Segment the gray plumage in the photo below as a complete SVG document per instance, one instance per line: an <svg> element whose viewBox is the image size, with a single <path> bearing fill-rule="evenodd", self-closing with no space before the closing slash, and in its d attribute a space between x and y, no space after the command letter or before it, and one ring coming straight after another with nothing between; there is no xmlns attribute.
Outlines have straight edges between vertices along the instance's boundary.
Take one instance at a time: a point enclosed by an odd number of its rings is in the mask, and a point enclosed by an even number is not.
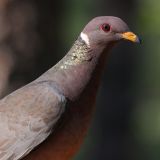
<svg viewBox="0 0 160 160"><path fill-rule="evenodd" d="M34 147L38 145L45 140L54 128L54 126L64 111L66 102L66 98L62 95L54 83L49 81L45 81L37 83L33 83L26 86L9 95L0 101L0 160L16 160L24 156L31 151Z"/></svg>
<svg viewBox="0 0 160 160"><path fill-rule="evenodd" d="M109 17L105 16L103 17L98 17L89 22L76 41L71 49L62 60L61 60L53 67L37 79L29 84L21 88L7 96L0 101L0 160L17 160L22 158L25 156L48 137L55 128L58 132L55 133L56 139L51 139L52 146L46 144L46 149L44 155L48 157L47 160L54 158L54 160L69 160L77 151L83 140L87 131L95 103L97 91L104 66L106 57L111 47L116 43L124 39L139 43L138 37L130 31L127 25L121 19L114 17ZM64 126L58 130L56 127L58 120L62 117L64 112L66 113ZM43 160L42 151L40 151L35 158L34 154L28 159L33 160ZM49 147L53 148L51 151ZM51 156L48 154L54 154Z"/></svg>

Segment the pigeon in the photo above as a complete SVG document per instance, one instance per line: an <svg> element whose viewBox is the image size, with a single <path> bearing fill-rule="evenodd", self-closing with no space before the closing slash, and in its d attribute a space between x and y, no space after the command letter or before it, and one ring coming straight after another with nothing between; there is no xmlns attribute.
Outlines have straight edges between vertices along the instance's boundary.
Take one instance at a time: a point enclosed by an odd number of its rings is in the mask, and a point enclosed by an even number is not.
<svg viewBox="0 0 160 160"><path fill-rule="evenodd" d="M140 40L137 35L132 32L124 21L119 18L110 16L101 16L95 18L88 23L80 34L67 54L54 66L32 82L8 95L0 100L0 160L17 160L21 159L32 160L68 160L72 158L79 149L86 135L91 119L95 104L97 92L100 84L100 81L108 54L109 50L118 42L124 40L140 43Z"/></svg>

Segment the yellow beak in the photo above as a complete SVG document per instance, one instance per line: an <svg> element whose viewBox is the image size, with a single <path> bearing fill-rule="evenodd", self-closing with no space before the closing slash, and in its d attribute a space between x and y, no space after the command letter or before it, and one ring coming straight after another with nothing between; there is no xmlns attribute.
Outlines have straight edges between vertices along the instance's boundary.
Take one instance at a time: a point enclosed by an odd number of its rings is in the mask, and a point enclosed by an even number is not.
<svg viewBox="0 0 160 160"><path fill-rule="evenodd" d="M139 43L141 43L141 41L139 37L132 32L124 32L123 34L122 32L122 37L123 39L128 40L132 42Z"/></svg>

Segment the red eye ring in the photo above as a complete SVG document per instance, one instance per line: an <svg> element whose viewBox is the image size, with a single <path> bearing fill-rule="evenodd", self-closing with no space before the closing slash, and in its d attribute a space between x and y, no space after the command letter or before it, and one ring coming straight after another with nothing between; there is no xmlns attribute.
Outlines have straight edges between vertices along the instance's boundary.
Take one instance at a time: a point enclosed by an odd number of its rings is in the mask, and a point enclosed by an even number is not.
<svg viewBox="0 0 160 160"><path fill-rule="evenodd" d="M109 32L111 30L111 26L107 23L103 23L105 24L102 24L100 28L105 32Z"/></svg>

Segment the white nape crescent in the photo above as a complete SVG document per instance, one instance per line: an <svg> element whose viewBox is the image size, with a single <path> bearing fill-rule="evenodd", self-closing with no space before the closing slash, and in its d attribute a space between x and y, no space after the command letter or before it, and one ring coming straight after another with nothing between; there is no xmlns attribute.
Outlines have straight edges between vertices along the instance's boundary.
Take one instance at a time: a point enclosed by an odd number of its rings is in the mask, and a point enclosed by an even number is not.
<svg viewBox="0 0 160 160"><path fill-rule="evenodd" d="M89 38L88 35L82 32L81 32L80 36L82 39L83 40L84 40L87 45L90 46Z"/></svg>

